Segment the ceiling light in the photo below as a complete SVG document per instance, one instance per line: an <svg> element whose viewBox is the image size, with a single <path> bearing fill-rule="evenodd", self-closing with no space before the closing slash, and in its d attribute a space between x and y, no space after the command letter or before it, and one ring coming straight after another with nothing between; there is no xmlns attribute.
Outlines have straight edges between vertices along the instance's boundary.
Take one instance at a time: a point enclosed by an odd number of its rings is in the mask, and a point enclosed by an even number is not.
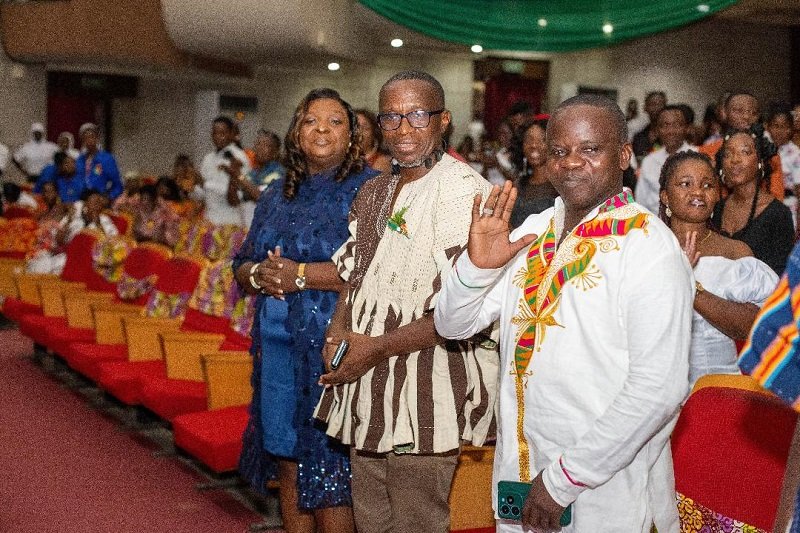
<svg viewBox="0 0 800 533"><path fill-rule="evenodd" d="M330 62L327 66L328 70L333 71L338 71L340 68L340 64L336 62Z"/></svg>
<svg viewBox="0 0 800 533"><path fill-rule="evenodd" d="M477 54L482 52L483 51L483 47L479 44L475 44L471 46L471 50L472 52Z"/></svg>
<svg viewBox="0 0 800 533"><path fill-rule="evenodd" d="M402 39L398 38L393 38L390 43L392 47L397 48L402 47L404 43Z"/></svg>
<svg viewBox="0 0 800 533"><path fill-rule="evenodd" d="M609 23L605 23L602 27L602 31L606 34L611 34L614 30L614 29L613 25Z"/></svg>
<svg viewBox="0 0 800 533"><path fill-rule="evenodd" d="M547 20L543 18L539 18L541 19L538 19L538 25L543 28L547 26Z"/></svg>
<svg viewBox="0 0 800 533"><path fill-rule="evenodd" d="M707 4L698 4L697 6L697 10L702 13L708 13L710 10L710 6Z"/></svg>

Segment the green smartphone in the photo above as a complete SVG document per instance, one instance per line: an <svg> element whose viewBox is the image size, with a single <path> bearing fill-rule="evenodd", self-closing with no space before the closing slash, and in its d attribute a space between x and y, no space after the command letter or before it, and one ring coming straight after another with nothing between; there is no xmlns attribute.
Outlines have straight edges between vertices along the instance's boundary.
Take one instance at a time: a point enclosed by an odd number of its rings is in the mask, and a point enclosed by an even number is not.
<svg viewBox="0 0 800 533"><path fill-rule="evenodd" d="M499 481L497 486L498 516L504 519L520 521L523 506L531 487L530 483L514 481ZM572 519L572 506L571 504L565 508L560 520L560 525L563 527L569 525Z"/></svg>

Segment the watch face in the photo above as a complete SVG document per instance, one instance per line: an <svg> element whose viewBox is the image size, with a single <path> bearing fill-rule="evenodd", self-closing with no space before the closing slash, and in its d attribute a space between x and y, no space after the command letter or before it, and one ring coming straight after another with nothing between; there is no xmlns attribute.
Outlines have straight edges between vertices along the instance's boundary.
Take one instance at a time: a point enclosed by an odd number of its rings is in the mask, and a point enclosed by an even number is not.
<svg viewBox="0 0 800 533"><path fill-rule="evenodd" d="M305 288L306 284L306 278L304 277L299 277L295 279L296 286L301 290Z"/></svg>

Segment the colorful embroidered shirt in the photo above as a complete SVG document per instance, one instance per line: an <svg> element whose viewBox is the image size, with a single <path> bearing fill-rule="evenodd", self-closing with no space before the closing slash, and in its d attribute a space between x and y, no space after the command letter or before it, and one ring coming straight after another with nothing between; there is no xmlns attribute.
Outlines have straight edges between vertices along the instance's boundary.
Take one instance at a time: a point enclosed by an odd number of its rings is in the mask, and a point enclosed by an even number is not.
<svg viewBox="0 0 800 533"><path fill-rule="evenodd" d="M798 331L800 320L800 308L797 304L800 299L800 244L793 249L788 259L786 269L775 290L766 300L751 330L750 336L741 353L739 365L743 372L752 376L760 385L776 394L796 410L800 411L800 338Z"/></svg>
<svg viewBox="0 0 800 533"><path fill-rule="evenodd" d="M660 532L679 530L668 438L679 406L688 391L688 358L693 298L691 270L671 230L643 208L625 191L592 210L575 228L563 228L565 209L560 197L553 208L529 218L511 236L512 241L531 233L539 237L503 268L488 271L475 267L467 254L462 255L445 284L434 315L439 333L453 339L467 338L499 319L501 355L498 434L493 487L499 480L531 481L540 471L549 494L561 505L573 504L573 532L620 531L649 533L653 522ZM501 522L497 531L521 531L520 526Z"/></svg>

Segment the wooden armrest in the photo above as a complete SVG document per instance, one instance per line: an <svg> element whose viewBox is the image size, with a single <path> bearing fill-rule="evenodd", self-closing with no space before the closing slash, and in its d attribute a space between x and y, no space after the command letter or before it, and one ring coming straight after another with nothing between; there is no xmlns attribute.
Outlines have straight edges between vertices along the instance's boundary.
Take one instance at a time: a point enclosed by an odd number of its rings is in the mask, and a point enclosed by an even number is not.
<svg viewBox="0 0 800 533"><path fill-rule="evenodd" d="M208 410L210 410L233 406L248 405L252 398L252 392L251 377L253 369L253 357L247 352L218 352L201 356L203 373L207 384Z"/></svg>
<svg viewBox="0 0 800 533"><path fill-rule="evenodd" d="M50 274L43 274L21 273L14 276L14 282L17 288L17 292L21 300L26 303L39 306L42 305L39 289L39 283L45 280L52 282L61 280L58 276Z"/></svg>
<svg viewBox="0 0 800 533"><path fill-rule="evenodd" d="M452 530L473 529L491 527L494 523L494 516L491 499L492 489L492 470L494 458L494 447L463 446L454 475L449 500L451 508L457 511L452 514L451 525Z"/></svg>
<svg viewBox="0 0 800 533"><path fill-rule="evenodd" d="M146 361L163 359L162 345L160 333L178 330L182 322L181 319L158 318L135 316L123 316L123 323L126 342L128 346L128 361Z"/></svg>
<svg viewBox="0 0 800 533"><path fill-rule="evenodd" d="M70 282L62 282L41 283L38 285L43 313L45 316L60 317L65 317L66 314L64 302L64 295L70 293L83 292L84 289L83 284L77 284Z"/></svg>
<svg viewBox="0 0 800 533"><path fill-rule="evenodd" d="M123 317L128 316L141 316L141 308L131 309L122 309L115 306L104 306L104 304L90 304L91 310L96 332L96 342L99 344L124 344L126 341L125 332L122 321Z"/></svg>
<svg viewBox="0 0 800 533"><path fill-rule="evenodd" d="M212 333L198 332L167 331L161 333L162 343L168 378L197 381L204 381L201 363L201 355L216 352L225 339L225 335Z"/></svg>
<svg viewBox="0 0 800 533"><path fill-rule="evenodd" d="M62 295L65 313L69 327L76 328L86 328L95 329L95 323L91 304L96 303L113 302L113 294L105 292L88 292L66 291Z"/></svg>

